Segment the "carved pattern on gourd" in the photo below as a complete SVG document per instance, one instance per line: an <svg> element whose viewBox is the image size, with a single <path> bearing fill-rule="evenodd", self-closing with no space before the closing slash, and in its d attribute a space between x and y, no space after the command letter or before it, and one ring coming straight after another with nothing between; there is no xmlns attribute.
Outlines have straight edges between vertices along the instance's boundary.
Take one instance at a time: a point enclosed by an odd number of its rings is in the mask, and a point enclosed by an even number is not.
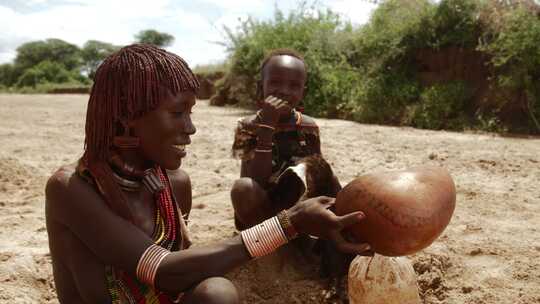
<svg viewBox="0 0 540 304"><path fill-rule="evenodd" d="M394 225L403 228L413 228L422 226L427 225L433 221L428 217L423 217L400 213L384 204L379 201L373 194L368 191L365 191L365 187L361 183L362 187L356 187L354 197L360 195L366 199L367 197L366 202L370 208L374 210L380 215L389 221Z"/></svg>

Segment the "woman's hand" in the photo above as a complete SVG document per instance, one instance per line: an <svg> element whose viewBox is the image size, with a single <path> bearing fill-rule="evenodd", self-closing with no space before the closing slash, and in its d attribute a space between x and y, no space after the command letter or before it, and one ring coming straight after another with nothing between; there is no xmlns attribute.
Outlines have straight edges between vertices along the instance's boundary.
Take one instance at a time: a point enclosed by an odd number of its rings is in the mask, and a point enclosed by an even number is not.
<svg viewBox="0 0 540 304"><path fill-rule="evenodd" d="M367 252L371 247L366 243L359 243L346 240L341 233L344 228L357 223L365 218L365 214L360 211L341 216L335 215L332 211L328 210L335 202L334 198L322 196L299 202L287 211L292 224L299 233L312 235L323 239L327 239L333 241L337 248L344 253L360 254Z"/></svg>

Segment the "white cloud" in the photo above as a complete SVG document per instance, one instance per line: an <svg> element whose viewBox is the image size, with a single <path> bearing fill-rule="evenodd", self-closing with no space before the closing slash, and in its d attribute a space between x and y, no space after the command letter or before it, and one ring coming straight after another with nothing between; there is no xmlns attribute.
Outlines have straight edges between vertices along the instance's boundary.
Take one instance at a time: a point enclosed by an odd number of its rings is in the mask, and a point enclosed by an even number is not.
<svg viewBox="0 0 540 304"><path fill-rule="evenodd" d="M16 45L14 47L9 41L19 44L29 41L50 38L57 38L81 46L87 41L92 39L104 41L119 45L132 43L137 32L144 29L150 28L169 33L176 37L176 43L182 43L182 37L194 33L212 31L210 24L201 15L185 12L179 9L172 9L167 6L169 2L165 0L153 1L152 5L148 5L147 1L110 1L100 0L96 1L84 0L76 3L52 7L48 9L26 14L16 12L9 8L0 6L0 30L3 34L2 44L11 45L11 50L4 49L0 50L0 63L14 59Z"/></svg>
<svg viewBox="0 0 540 304"><path fill-rule="evenodd" d="M350 0L335 0L333 1L327 1L327 6L332 10L348 18L355 24L363 24L369 21L369 18L372 12L378 5L366 1Z"/></svg>
<svg viewBox="0 0 540 304"><path fill-rule="evenodd" d="M238 28L241 24L249 18L249 15L246 13L232 13L230 14L224 15L222 16L214 22L214 27L218 29L218 30L222 30L224 27L228 27L229 29L234 30Z"/></svg>
<svg viewBox="0 0 540 304"><path fill-rule="evenodd" d="M286 13L297 5L297 0L283 0L278 2L273 0L196 0L188 4L173 0L155 0L151 3L146 0L64 0L60 1L50 0L30 0L24 1L10 0L9 4L5 4L4 0L0 0L0 63L14 60L16 47L28 41L56 38L82 46L87 40L98 40L120 45L125 45L133 42L135 34L141 30L150 28L171 34L175 37L175 43L168 49L184 57L191 66L226 59L225 48L212 42L224 40L223 26L234 29L250 16L259 19L267 19L272 17L276 5ZM348 17L355 23L364 23L375 6L369 2L354 0L321 0L320 3Z"/></svg>
<svg viewBox="0 0 540 304"><path fill-rule="evenodd" d="M226 0L228 1L220 0L200 0L203 2L209 3L217 6L225 10L230 10L234 11L238 10L249 11L260 10L264 8L271 1L255 0Z"/></svg>
<svg viewBox="0 0 540 304"><path fill-rule="evenodd" d="M191 13L178 9L170 12L169 16L154 24L159 26L163 31L175 36L174 44L168 50L177 54L184 58L192 67L197 64L203 64L213 58L218 59L225 59L221 54L224 51L220 47L210 42L222 40L212 25L212 21L199 14ZM152 25L148 25L149 28L154 28Z"/></svg>

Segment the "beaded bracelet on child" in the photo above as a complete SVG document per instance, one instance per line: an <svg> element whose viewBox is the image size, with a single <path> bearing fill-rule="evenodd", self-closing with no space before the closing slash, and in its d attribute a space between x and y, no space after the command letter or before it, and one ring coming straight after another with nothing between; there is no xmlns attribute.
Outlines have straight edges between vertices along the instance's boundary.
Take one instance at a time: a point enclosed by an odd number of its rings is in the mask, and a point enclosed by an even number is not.
<svg viewBox="0 0 540 304"><path fill-rule="evenodd" d="M241 232L241 237L246 248L252 258L262 257L271 253L281 246L287 243L298 235L288 216L287 212L283 210L278 215L266 220L259 224ZM143 253L138 262L136 270L136 276L142 282L154 286L156 273L160 264L170 251L155 244L151 244Z"/></svg>
<svg viewBox="0 0 540 304"><path fill-rule="evenodd" d="M268 136L269 137L271 138L275 130L275 128L269 125L257 123L254 125L259 128L258 129L257 144L255 148L255 152L260 153L271 153L272 151L272 146L273 144L271 140L272 139L268 140ZM261 134L266 134L262 137L261 139ZM266 136L266 139L262 139L265 138Z"/></svg>

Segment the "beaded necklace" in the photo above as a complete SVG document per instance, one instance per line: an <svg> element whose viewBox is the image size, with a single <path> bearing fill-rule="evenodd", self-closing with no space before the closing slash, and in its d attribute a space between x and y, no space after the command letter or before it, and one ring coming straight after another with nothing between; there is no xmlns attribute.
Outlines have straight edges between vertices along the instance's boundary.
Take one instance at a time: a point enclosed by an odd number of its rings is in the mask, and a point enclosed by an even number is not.
<svg viewBox="0 0 540 304"><path fill-rule="evenodd" d="M152 238L156 244L171 251L175 251L180 249L181 239L179 217L178 211L172 197L171 189L168 178L165 175L160 167L155 168L160 181L164 185L163 190L153 195L155 196L156 212L154 222L154 230L152 234ZM137 304L165 304L173 303L169 296L147 285L140 282L134 277L122 270L108 266L106 267L107 279L107 284L112 304L136 303Z"/></svg>

